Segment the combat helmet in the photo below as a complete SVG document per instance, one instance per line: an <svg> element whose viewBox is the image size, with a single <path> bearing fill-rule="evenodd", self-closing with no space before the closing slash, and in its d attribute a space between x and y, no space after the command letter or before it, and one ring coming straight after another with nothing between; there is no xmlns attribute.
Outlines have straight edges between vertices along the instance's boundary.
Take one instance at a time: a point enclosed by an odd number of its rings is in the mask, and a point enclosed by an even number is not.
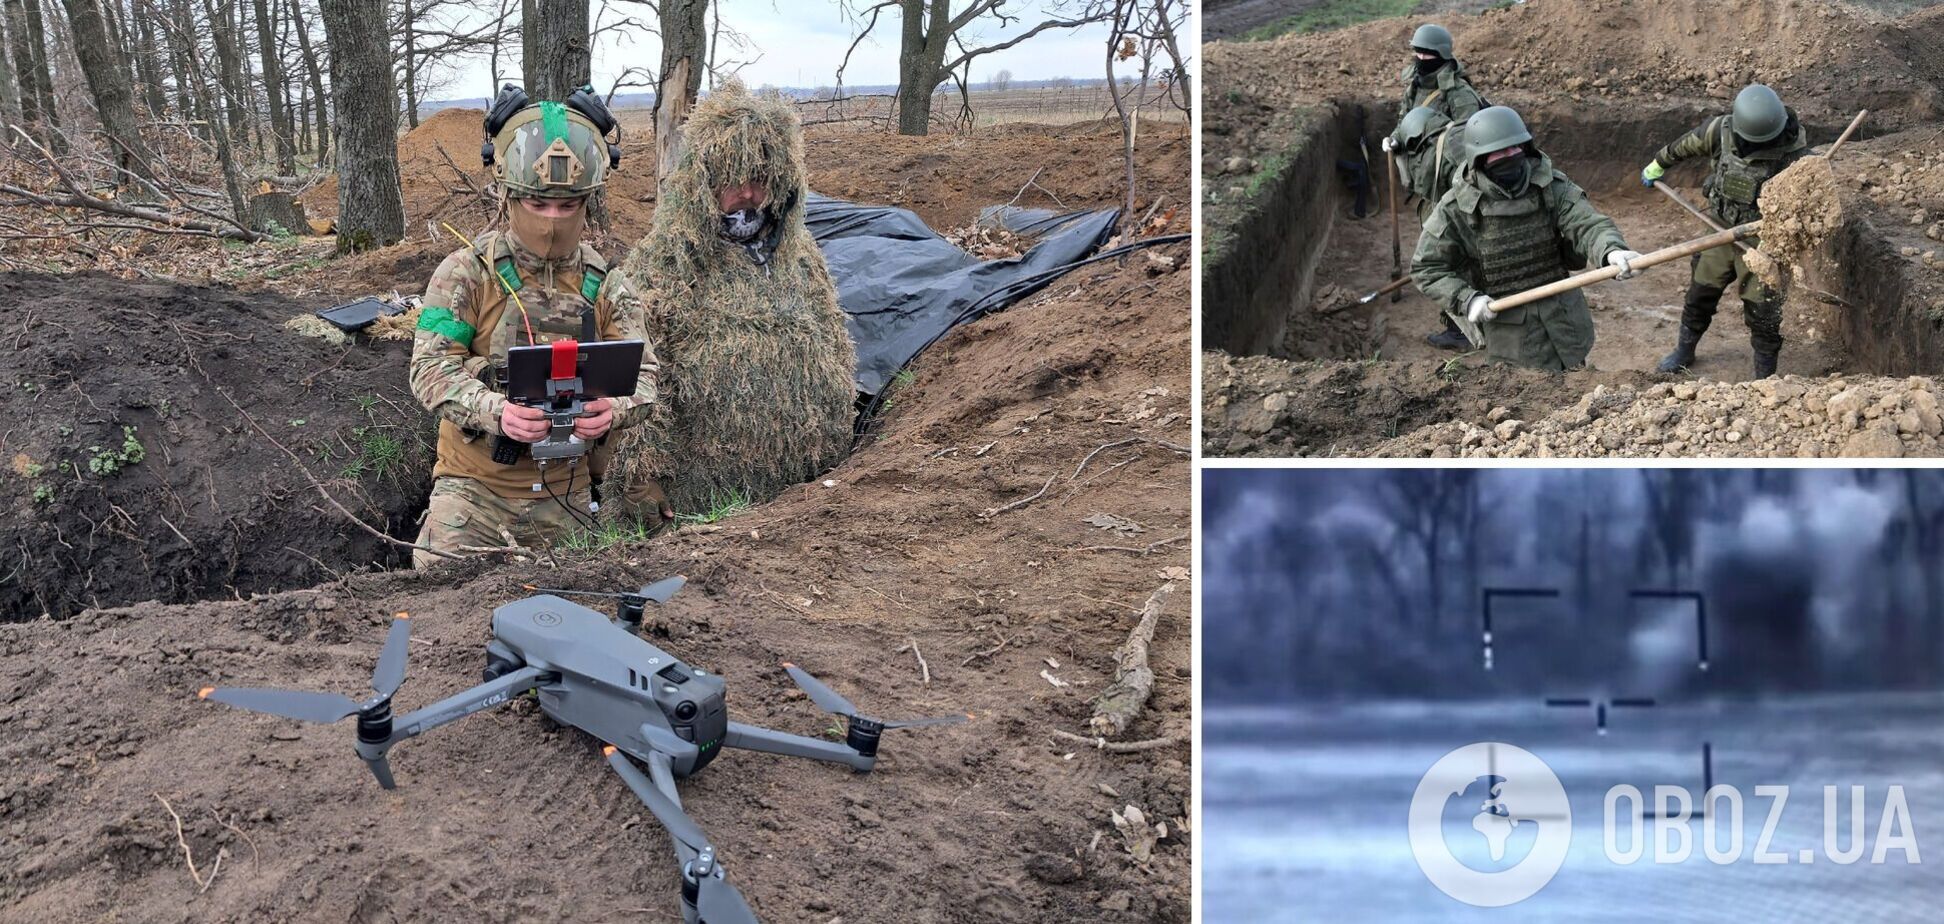
<svg viewBox="0 0 1944 924"><path fill-rule="evenodd" d="M1426 140L1431 136L1449 126L1452 121L1445 113L1429 106L1419 106L1414 108L1402 119L1396 132L1397 137L1401 140L1406 151L1413 153L1421 149Z"/></svg>
<svg viewBox="0 0 1944 924"><path fill-rule="evenodd" d="M1733 107L1733 126L1735 134L1746 141L1755 144L1763 144L1773 140L1782 134L1788 123L1787 109L1776 92L1766 85L1752 84L1739 93Z"/></svg>
<svg viewBox="0 0 1944 924"><path fill-rule="evenodd" d="M607 171L620 163L618 123L589 87L578 90L565 102L543 101L533 104L518 86L504 85L485 121L486 140L480 153L509 198L574 198L587 196L605 183Z"/></svg>
<svg viewBox="0 0 1944 924"><path fill-rule="evenodd" d="M1424 24L1415 31L1410 44L1413 49L1436 53L1446 60L1455 60L1453 35L1444 27L1434 24Z"/></svg>
<svg viewBox="0 0 1944 924"><path fill-rule="evenodd" d="M1511 147L1524 145L1529 153L1536 154L1532 135L1517 112L1506 106L1493 106L1478 112L1468 120L1466 130L1466 156L1468 161L1474 164L1487 155Z"/></svg>

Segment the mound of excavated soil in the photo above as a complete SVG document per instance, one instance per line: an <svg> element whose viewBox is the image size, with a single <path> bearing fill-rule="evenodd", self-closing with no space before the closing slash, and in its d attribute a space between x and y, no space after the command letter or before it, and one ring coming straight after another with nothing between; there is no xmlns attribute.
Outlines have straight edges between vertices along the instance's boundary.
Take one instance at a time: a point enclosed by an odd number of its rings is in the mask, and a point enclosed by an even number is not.
<svg viewBox="0 0 1944 924"><path fill-rule="evenodd" d="M1819 122L1844 121L1859 108L1871 108L1875 127L1904 126L1935 118L1944 107L1934 49L1944 29L1938 16L1918 14L1890 23L1845 4L1786 0L1722 0L1712 3L1666 0L1536 0L1471 16L1439 17L1454 33L1458 54L1488 98L1516 91L1556 96L1633 98L1657 102L1668 96L1727 100L1752 81L1770 84L1806 117ZM1208 45L1208 70L1252 95L1285 94L1303 98L1345 92L1388 98L1396 96L1410 34L1425 17L1399 17L1316 35L1291 35L1267 42Z"/></svg>
<svg viewBox="0 0 1944 924"><path fill-rule="evenodd" d="M1769 285L1778 287L1784 283L1781 266L1803 265L1825 245L1840 228L1845 216L1835 176L1826 157L1814 156L1799 161L1764 185L1760 202L1763 215L1760 252L1775 259L1752 260L1749 265Z"/></svg>
<svg viewBox="0 0 1944 924"><path fill-rule="evenodd" d="M406 346L365 344L336 348L285 329L287 318L324 306L266 293L117 280L111 277L0 274L0 311L12 319L10 348L0 352L1 407L7 420L0 444L9 472L0 482L0 502L10 508L0 538L0 622L136 602L223 598L308 585L339 571L393 561L395 554L375 537L345 528L289 457L245 422L245 411L327 482L340 502L380 529L409 536L428 489L429 449L420 435L429 424L405 388Z"/></svg>
<svg viewBox="0 0 1944 924"><path fill-rule="evenodd" d="M1561 375L1497 365L1471 367L1458 362L1295 362L1260 356L1237 357L1217 352L1203 353L1202 402L1203 452L1211 456L1356 456L1372 454L1393 437L1464 415L1483 422L1497 409L1534 417L1568 403L1601 383L1646 383L1653 378L1643 373L1584 371Z"/></svg>
<svg viewBox="0 0 1944 924"><path fill-rule="evenodd" d="M1455 422L1427 428L1379 446L1377 455L1491 457L1899 457L1944 455L1944 417L1940 417L1940 382L1930 377L1804 379L1791 376L1738 383L1663 382L1649 386L1598 387L1575 404L1529 424L1507 413L1495 426Z"/></svg>
<svg viewBox="0 0 1944 924"><path fill-rule="evenodd" d="M763 920L831 922L1188 921L1190 889L1187 744L1120 756L1053 741L1050 731L1082 729L1144 598L1190 565L1190 461L1165 445L1189 439L1189 272L1151 277L1141 259L1080 270L1031 303L959 329L922 358L913 383L898 390L881 434L822 481L707 529L688 529L559 567L469 561L428 572L354 576L315 589L234 601L89 611L71 619L0 626L0 899L9 920L480 920L675 920L678 883L666 836L579 732L549 727L525 702L428 733L392 752L400 789L380 791L351 752L352 728L301 726L198 702L194 691L211 681L358 692L393 611L413 613L412 668L397 705L415 709L476 679L492 607L521 595L521 582L611 589L678 572L691 582L659 616L669 648L728 677L735 718L817 736L832 723L794 693L777 662L792 659L879 715L978 714L976 723L887 735L878 770L867 776L787 758L730 752L681 787L686 804ZM1183 583L1160 621L1154 649L1155 697L1127 738L1189 734L1191 694L1190 615ZM1132 804L1168 828L1148 862L1132 859L1109 814ZM224 348L286 376L312 356L261 335ZM257 517L291 517L309 505L297 487L258 505ZM219 488L262 471L233 457L214 470ZM233 423L198 405L210 432L244 444ZM164 798L174 810L206 889L193 881ZM342 525L309 523L313 534L344 533ZM930 684L921 679L912 643L929 664Z"/></svg>

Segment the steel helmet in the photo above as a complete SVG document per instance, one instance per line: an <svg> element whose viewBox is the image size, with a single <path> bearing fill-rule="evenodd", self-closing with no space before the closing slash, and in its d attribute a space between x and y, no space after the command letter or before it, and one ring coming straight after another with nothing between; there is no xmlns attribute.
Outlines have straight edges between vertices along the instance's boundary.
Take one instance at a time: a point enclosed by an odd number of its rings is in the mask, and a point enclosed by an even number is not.
<svg viewBox="0 0 1944 924"><path fill-rule="evenodd" d="M1788 124L1788 113L1781 99L1769 86L1753 83L1738 94L1733 107L1733 128L1736 135L1751 143L1762 144L1773 140L1782 134Z"/></svg>
<svg viewBox="0 0 1944 924"><path fill-rule="evenodd" d="M574 198L586 196L604 184L610 161L605 135L587 116L565 103L548 101L524 107L506 118L493 137L494 173L509 198Z"/></svg>
<svg viewBox="0 0 1944 924"><path fill-rule="evenodd" d="M1455 60L1453 35L1444 27L1434 24L1424 24L1416 30L1411 41L1411 48L1437 53L1446 60Z"/></svg>
<svg viewBox="0 0 1944 924"><path fill-rule="evenodd" d="M1408 112L1400 123L1396 133L1407 149L1415 151L1431 135L1449 126L1452 120L1444 113L1434 108L1426 106L1419 106Z"/></svg>
<svg viewBox="0 0 1944 924"><path fill-rule="evenodd" d="M1520 116L1513 109L1503 106L1492 106L1473 115L1466 124L1466 160L1475 163L1486 155L1514 146L1532 144L1533 137Z"/></svg>

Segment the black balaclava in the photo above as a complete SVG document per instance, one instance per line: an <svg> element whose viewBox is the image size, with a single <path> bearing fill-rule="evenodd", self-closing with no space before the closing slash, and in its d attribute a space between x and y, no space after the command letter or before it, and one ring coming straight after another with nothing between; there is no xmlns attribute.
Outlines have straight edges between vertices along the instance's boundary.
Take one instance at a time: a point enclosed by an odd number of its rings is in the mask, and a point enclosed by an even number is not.
<svg viewBox="0 0 1944 924"><path fill-rule="evenodd" d="M1416 72L1420 80L1430 78L1450 62L1441 56L1429 59L1421 58L1415 58Z"/></svg>
<svg viewBox="0 0 1944 924"><path fill-rule="evenodd" d="M1518 190L1525 182L1528 176L1529 160L1528 155L1523 150L1516 154L1487 165L1484 170L1488 178L1508 193Z"/></svg>

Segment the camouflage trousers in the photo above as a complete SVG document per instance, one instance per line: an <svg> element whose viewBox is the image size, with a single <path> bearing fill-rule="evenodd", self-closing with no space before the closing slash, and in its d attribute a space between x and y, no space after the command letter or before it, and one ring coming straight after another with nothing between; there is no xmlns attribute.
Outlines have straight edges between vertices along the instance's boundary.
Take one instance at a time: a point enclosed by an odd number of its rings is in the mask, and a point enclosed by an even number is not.
<svg viewBox="0 0 1944 924"><path fill-rule="evenodd" d="M1692 284L1683 313L1683 324L1699 333L1707 330L1716 311L1718 301L1724 292L1735 291L1742 301L1745 323L1749 329L1752 346L1757 352L1775 354L1784 344L1781 329L1784 297L1769 288L1748 268L1740 251L1731 245L1705 251L1692 258ZM1752 238L1748 244L1754 248L1760 241Z"/></svg>
<svg viewBox="0 0 1944 924"><path fill-rule="evenodd" d="M480 483L468 478L447 476L435 479L417 544L441 551L464 555L463 547L505 547L509 541L531 548L553 544L583 525L565 507L587 516L591 500L591 486L579 483L566 495L540 493L532 498L508 498L499 496ZM413 568L423 568L442 560L439 556L420 550L413 551Z"/></svg>
<svg viewBox="0 0 1944 924"><path fill-rule="evenodd" d="M1577 290L1510 309L1488 319L1480 325L1485 335L1488 355L1492 361L1552 371L1564 371L1583 367L1595 341L1594 325L1584 295Z"/></svg>

